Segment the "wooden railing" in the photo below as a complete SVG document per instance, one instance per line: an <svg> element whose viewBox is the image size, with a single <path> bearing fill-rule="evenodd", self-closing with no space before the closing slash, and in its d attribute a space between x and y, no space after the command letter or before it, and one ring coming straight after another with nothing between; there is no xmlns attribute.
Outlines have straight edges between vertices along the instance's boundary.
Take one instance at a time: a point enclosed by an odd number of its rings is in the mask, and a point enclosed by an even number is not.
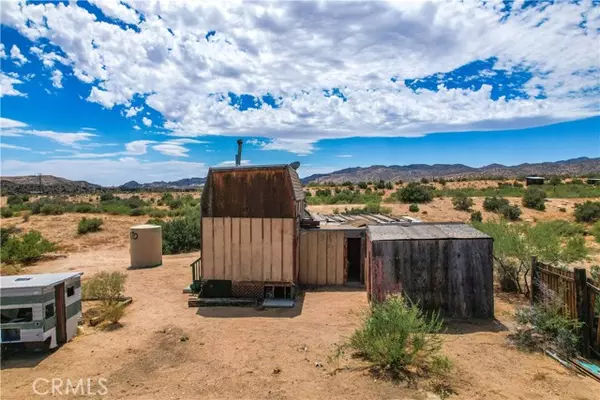
<svg viewBox="0 0 600 400"><path fill-rule="evenodd" d="M197 258L194 262L190 264L190 266L192 270L192 284L191 286L192 290L199 290L200 283L202 279L202 272L201 257Z"/></svg>
<svg viewBox="0 0 600 400"><path fill-rule="evenodd" d="M600 311L597 299L600 299L600 292L599 283L587 278L587 269L577 268L570 270L558 268L537 261L536 257L532 257L532 277L531 300L533 304L542 301L545 296L552 295L558 296L564 305L564 313L570 317L578 320L582 325L580 332L580 340L581 352L584 357L589 357L593 351L600 358Z"/></svg>

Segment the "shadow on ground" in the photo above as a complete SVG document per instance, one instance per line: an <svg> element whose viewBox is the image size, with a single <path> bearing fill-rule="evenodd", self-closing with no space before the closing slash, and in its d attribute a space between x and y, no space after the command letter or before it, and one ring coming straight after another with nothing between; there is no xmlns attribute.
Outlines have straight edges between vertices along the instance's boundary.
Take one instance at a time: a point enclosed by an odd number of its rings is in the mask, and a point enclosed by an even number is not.
<svg viewBox="0 0 600 400"><path fill-rule="evenodd" d="M299 316L302 312L304 297L303 295L297 297L295 304L293 308L275 308L253 307L237 307L233 306L229 307L222 306L208 307L198 307L196 314L208 318L293 318Z"/></svg>
<svg viewBox="0 0 600 400"><path fill-rule="evenodd" d="M1 370L23 368L31 368L36 366L53 353L51 351L20 349L16 350L2 351Z"/></svg>
<svg viewBox="0 0 600 400"><path fill-rule="evenodd" d="M509 329L497 319L474 319L470 320L452 319L446 319L444 325L446 334L467 334L481 332L492 332L494 333L508 331Z"/></svg>

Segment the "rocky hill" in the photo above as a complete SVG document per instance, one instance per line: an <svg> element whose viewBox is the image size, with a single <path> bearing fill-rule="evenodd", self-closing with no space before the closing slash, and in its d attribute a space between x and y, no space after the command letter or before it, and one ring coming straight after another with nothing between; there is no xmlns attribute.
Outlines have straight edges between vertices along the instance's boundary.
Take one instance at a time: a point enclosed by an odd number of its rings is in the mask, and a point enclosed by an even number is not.
<svg viewBox="0 0 600 400"><path fill-rule="evenodd" d="M41 194L56 195L67 194L92 193L102 189L102 186L83 181L74 181L63 178L50 175L33 175L29 176L0 177L0 184L2 195L19 194Z"/></svg>
<svg viewBox="0 0 600 400"><path fill-rule="evenodd" d="M430 179L437 178L481 178L502 176L507 178L531 175L539 175L543 176L560 175L578 176L592 174L600 174L600 158L592 158L583 157L564 161L537 163L526 163L513 166L506 166L499 164L492 164L478 168L468 166L461 164L436 164L432 165L416 164L403 166L395 165L390 166L376 165L368 167L359 167L349 168L325 174L316 174L301 179L304 184L311 182L329 182L340 183L346 181L354 182L379 180L392 181L400 180L411 181L426 178Z"/></svg>
<svg viewBox="0 0 600 400"><path fill-rule="evenodd" d="M167 182L163 181L158 181L146 183L139 183L135 181L130 181L120 186L119 185L119 189L125 190L162 189L180 189L182 190L198 188L204 184L206 178L199 178L196 177L192 178L186 178L175 181L171 181Z"/></svg>

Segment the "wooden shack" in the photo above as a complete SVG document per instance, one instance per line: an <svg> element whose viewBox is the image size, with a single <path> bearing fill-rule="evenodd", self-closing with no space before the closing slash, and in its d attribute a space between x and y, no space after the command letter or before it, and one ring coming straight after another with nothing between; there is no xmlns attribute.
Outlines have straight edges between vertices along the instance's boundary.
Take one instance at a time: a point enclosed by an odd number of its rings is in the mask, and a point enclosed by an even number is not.
<svg viewBox="0 0 600 400"><path fill-rule="evenodd" d="M444 316L490 318L494 317L493 296L493 239L468 225L460 223L420 223L418 224L398 224L372 225L367 227L366 242L366 259L365 263L367 295L371 301L382 301L388 294L401 293L427 310L439 310Z"/></svg>
<svg viewBox="0 0 600 400"><path fill-rule="evenodd" d="M526 184L527 186L534 185L542 185L545 183L545 179L544 177L536 176L530 176L525 178L526 180Z"/></svg>
<svg viewBox="0 0 600 400"><path fill-rule="evenodd" d="M291 287L297 281L299 260L298 250L300 223L304 208L304 193L296 170L290 165L266 165L262 166L241 166L226 168L210 168L201 198L201 260L195 275L204 281L204 295L219 297L264 297L267 290L272 296L274 288ZM285 297L291 292L283 290Z"/></svg>

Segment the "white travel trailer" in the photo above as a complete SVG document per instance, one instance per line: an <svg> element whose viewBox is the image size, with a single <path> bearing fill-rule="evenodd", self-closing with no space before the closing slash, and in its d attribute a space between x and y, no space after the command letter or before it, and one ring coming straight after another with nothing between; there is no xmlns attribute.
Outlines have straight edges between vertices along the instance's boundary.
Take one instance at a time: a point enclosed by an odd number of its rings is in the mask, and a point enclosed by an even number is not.
<svg viewBox="0 0 600 400"><path fill-rule="evenodd" d="M54 348L70 340L77 332L78 323L81 318L81 272L72 273L56 273L6 276L0 277L1 342L3 346L8 345L22 344L29 345L41 344L48 348Z"/></svg>

